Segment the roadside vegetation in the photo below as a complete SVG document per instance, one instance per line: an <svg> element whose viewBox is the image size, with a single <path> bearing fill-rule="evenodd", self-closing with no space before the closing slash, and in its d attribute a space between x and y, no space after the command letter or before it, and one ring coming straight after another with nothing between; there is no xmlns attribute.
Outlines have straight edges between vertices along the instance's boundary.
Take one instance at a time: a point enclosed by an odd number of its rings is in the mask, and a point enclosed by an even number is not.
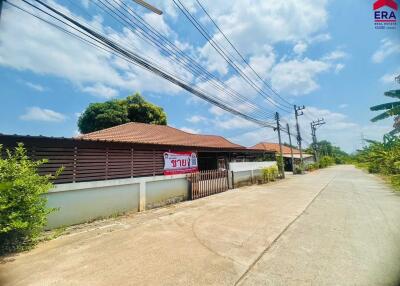
<svg viewBox="0 0 400 286"><path fill-rule="evenodd" d="M389 133L384 136L383 143L378 141L366 140L368 145L356 153L353 159L354 159L355 165L366 170L370 173L380 174L388 181L389 181L396 190L400 192L400 138L398 135L400 132L400 90L391 90L384 93L384 96L397 99L394 101L377 105L370 108L371 111L385 111L371 119L372 122L376 122L382 120L393 117L394 121L393 128ZM400 84L400 75L394 79Z"/></svg>
<svg viewBox="0 0 400 286"><path fill-rule="evenodd" d="M38 174L38 168L43 164L47 162L46 160L33 161L28 158L26 149L21 143L13 150L3 150L0 144L0 153L5 155L0 157L0 256L12 252L25 250L30 248L38 242L44 226L46 225L48 214L55 210L46 208L47 201L44 195L53 187L51 180L57 176L63 169L60 169L55 176L51 175L42 176Z"/></svg>
<svg viewBox="0 0 400 286"><path fill-rule="evenodd" d="M311 171L316 170L322 168L326 168L333 165L338 164L343 164L350 163L351 159L350 155L344 151L339 148L341 147L334 146L330 141L323 140L315 144L304 150L306 154L307 153L312 154L317 153L317 157L319 158L318 162L306 165L305 168L306 171Z"/></svg>
<svg viewBox="0 0 400 286"><path fill-rule="evenodd" d="M129 96L124 99L116 99L100 103L91 103L79 117L78 124L79 131L84 134L112 127L129 122L137 122L161 125L167 125L167 116L162 108L146 101L138 92L133 95Z"/></svg>
<svg viewBox="0 0 400 286"><path fill-rule="evenodd" d="M367 140L368 145L354 155L353 159L356 166L366 170L370 173L383 175L382 176L390 182L397 191L400 191L400 138L394 136L392 137L386 137L386 141L382 143L382 142Z"/></svg>
<svg viewBox="0 0 400 286"><path fill-rule="evenodd" d="M263 182L265 182L276 181L278 177L279 173L278 167L276 166L270 166L272 167L267 167L262 169L262 174Z"/></svg>

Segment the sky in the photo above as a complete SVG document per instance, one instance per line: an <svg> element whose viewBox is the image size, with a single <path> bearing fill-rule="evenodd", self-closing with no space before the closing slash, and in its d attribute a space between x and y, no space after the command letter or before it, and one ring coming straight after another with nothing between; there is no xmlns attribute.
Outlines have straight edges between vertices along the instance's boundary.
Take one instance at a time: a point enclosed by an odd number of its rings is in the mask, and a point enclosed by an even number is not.
<svg viewBox="0 0 400 286"><path fill-rule="evenodd" d="M317 130L318 140L328 140L350 153L363 146L362 138L381 140L384 133L390 131L393 123L392 118L375 124L369 120L377 114L368 110L371 106L391 100L383 96L384 91L398 87L393 78L400 73L400 26L392 30L378 30L374 28L372 6L374 1L365 0L343 1L315 0L252 0L231 1L221 0L201 0L202 4L214 20L257 73L277 91L289 104L305 105L304 115L299 118L305 145L311 141L310 120L324 118L326 123ZM5 3L0 20L0 94L2 101L0 108L0 133L7 134L36 135L72 137L78 135L77 119L89 104L125 97L139 91L147 100L164 108L170 126L192 133L221 135L236 143L251 146L261 141L277 142L277 134L273 129L263 128L211 105L163 79L140 68L79 41ZM124 0L149 24L224 83L252 100L261 109L270 114L278 110L275 105L269 103L247 84L210 45L186 18L171 0L153 0L149 2L163 11L163 15L157 15L129 1ZM47 3L84 22L157 63L197 86L203 88L218 97L225 96L210 88L210 83L200 80L134 34L128 25L122 25L98 8L94 0L48 0ZM181 1L206 28L214 40L229 50L229 46L195 1ZM294 114L282 113L281 118L294 130ZM235 106L239 111L250 112L245 106ZM22 1L9 0L30 10ZM246 75L254 76L242 62ZM236 105L232 98L223 98L230 104ZM283 141L288 142L287 135L283 134Z"/></svg>

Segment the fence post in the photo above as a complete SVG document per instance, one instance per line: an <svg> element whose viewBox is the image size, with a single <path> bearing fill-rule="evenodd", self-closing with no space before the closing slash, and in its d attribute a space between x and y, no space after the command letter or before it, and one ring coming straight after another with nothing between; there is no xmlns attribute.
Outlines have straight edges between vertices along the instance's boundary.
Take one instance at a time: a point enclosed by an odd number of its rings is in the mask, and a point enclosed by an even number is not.
<svg viewBox="0 0 400 286"><path fill-rule="evenodd" d="M73 167L73 178L72 180L74 184L76 181L76 175L77 159L77 151L78 149L76 145L74 148L74 152Z"/></svg>
<svg viewBox="0 0 400 286"><path fill-rule="evenodd" d="M109 153L109 149L107 146L106 151L106 169L105 178L107 181L108 177L108 165Z"/></svg>
<svg viewBox="0 0 400 286"><path fill-rule="evenodd" d="M133 176L133 162L134 150L135 149L131 148L131 160L130 164L131 168L131 179Z"/></svg>
<svg viewBox="0 0 400 286"><path fill-rule="evenodd" d="M144 181L140 181L139 190L139 212L142 211L144 211L146 208L146 182Z"/></svg>

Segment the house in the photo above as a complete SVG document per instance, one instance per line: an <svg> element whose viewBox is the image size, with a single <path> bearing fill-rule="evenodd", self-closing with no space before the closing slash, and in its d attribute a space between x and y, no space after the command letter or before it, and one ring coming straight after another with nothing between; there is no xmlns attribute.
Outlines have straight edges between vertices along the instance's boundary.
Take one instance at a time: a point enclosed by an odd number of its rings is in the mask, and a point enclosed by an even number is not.
<svg viewBox="0 0 400 286"><path fill-rule="evenodd" d="M27 149L30 156L34 159L41 159L45 158L50 161L41 167L39 172L45 174L54 172L63 165L64 170L54 183L65 183L139 177L161 175L165 174L165 153L186 153L195 154L197 160L198 170L228 169L229 162L242 161L254 161L268 151L262 150L253 150L231 142L223 137L214 135L208 135L192 134L169 126L130 122L125 124L78 136L74 138L59 138L39 136L0 135L0 142L5 148L14 146L19 142L23 142Z"/></svg>
<svg viewBox="0 0 400 286"><path fill-rule="evenodd" d="M255 183L254 176L260 175L260 171L253 168L225 171L240 164L249 165L251 161L259 161L267 151L272 157L274 152L262 150L250 149L232 142L220 136L192 134L172 127L139 123L128 123L72 138L60 138L40 136L0 135L0 144L7 148L13 147L22 141L27 151L27 155L34 160L48 159L47 163L41 166L38 170L40 174L55 173L61 166L65 169L54 181L55 185L46 195L48 207L59 210L49 215L47 228L55 228L84 222L94 219L128 211L141 211L194 198L193 193L193 185L197 191L202 188L206 190L205 196L245 183ZM188 177L187 172L194 172L198 170L216 170L202 173L194 184ZM274 162L256 162L255 166L274 164Z"/></svg>
<svg viewBox="0 0 400 286"><path fill-rule="evenodd" d="M268 153L272 151L275 155L280 153L280 145L277 143L261 142L257 144L249 148L249 149L256 150L261 150ZM292 171L293 162L292 161L291 147L284 145L282 145L282 155L284 159L284 164L286 172L287 171ZM292 148L293 154L294 164L296 165L300 164L300 150L296 148ZM304 164L309 164L314 162L314 160L313 155L309 154L303 152L302 157L303 155L303 160Z"/></svg>

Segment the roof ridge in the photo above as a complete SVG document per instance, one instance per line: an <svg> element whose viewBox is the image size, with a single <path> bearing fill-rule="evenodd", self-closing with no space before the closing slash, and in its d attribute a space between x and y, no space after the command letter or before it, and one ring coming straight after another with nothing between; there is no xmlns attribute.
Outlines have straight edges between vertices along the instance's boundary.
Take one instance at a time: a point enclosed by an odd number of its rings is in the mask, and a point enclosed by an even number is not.
<svg viewBox="0 0 400 286"><path fill-rule="evenodd" d="M113 129L117 127L122 127L120 126L128 125L132 123L135 123L133 122L126 122L128 123L124 123L119 125L114 126L99 130L83 134L82 134L78 136L72 138L79 138L89 135L97 134L101 132L105 132L104 131Z"/></svg>

